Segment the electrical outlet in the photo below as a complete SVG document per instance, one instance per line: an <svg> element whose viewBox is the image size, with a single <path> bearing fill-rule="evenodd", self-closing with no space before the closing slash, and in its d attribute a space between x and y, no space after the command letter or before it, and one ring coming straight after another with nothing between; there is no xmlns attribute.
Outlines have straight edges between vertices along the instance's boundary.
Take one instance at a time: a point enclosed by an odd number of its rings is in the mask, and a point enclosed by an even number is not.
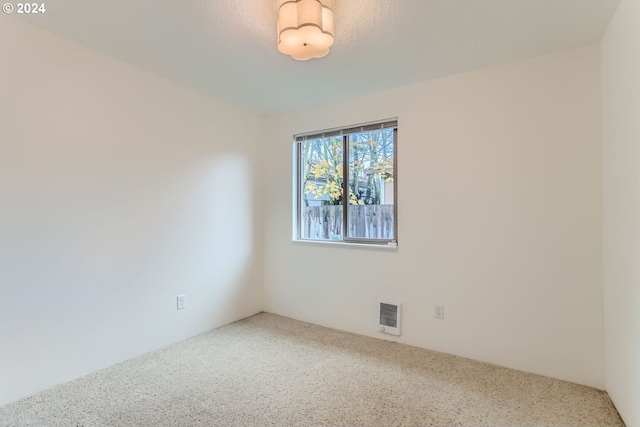
<svg viewBox="0 0 640 427"><path fill-rule="evenodd" d="M186 305L186 295L184 294L177 296L177 310L180 310L185 309Z"/></svg>
<svg viewBox="0 0 640 427"><path fill-rule="evenodd" d="M434 308L434 318L439 319L444 319L444 306L442 305L435 305Z"/></svg>

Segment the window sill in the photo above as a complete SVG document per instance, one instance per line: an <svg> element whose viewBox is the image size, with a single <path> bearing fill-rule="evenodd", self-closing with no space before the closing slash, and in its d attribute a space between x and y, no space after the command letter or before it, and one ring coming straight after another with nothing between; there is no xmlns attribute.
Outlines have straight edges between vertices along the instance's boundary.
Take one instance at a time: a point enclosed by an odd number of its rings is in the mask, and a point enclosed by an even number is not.
<svg viewBox="0 0 640 427"><path fill-rule="evenodd" d="M372 244L360 243L342 242L330 241L308 240L304 240L292 239L292 243L298 243L308 245L332 246L337 247L347 247L365 249L383 250L390 251L397 251L398 245L396 244L392 246L384 244Z"/></svg>

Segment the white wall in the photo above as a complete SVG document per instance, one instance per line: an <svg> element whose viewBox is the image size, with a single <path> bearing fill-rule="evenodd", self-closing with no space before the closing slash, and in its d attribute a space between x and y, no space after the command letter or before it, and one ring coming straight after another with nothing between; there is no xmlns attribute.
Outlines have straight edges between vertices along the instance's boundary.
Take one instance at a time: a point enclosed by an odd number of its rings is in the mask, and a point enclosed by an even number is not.
<svg viewBox="0 0 640 427"><path fill-rule="evenodd" d="M265 310L309 322L381 338L394 339L376 332L376 301L382 297L404 302L402 342L604 389L604 353L601 218L600 111L600 77L599 46L592 46L377 93L369 96L270 118L267 122L271 145L265 150L267 173L265 232ZM291 242L292 204L292 134L359 123L398 116L399 247L398 252ZM433 304L445 304L445 320L433 319Z"/></svg>
<svg viewBox="0 0 640 427"><path fill-rule="evenodd" d="M640 86L640 3L636 0L622 0L602 43L602 136L604 228L604 270L606 361L606 388L628 427L640 427Z"/></svg>
<svg viewBox="0 0 640 427"><path fill-rule="evenodd" d="M255 313L261 310L261 230L255 214L261 203L256 190L257 137L262 120L258 116L218 102L5 16L0 24L0 236L0 403L4 403ZM176 294L187 293L187 310L176 311Z"/></svg>

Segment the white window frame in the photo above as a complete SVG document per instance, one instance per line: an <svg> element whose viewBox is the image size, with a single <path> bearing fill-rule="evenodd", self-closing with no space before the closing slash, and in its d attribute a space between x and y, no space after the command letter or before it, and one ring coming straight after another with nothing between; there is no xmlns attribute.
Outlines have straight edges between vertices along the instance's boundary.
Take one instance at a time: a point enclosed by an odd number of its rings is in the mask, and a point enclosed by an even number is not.
<svg viewBox="0 0 640 427"><path fill-rule="evenodd" d="M294 155L294 241L341 244L346 245L379 245L397 247L398 237L398 163L397 159L398 125L397 118L373 122L294 135L293 141ZM348 209L350 205L347 197L343 197L343 232L342 239L338 240L302 238L302 210L303 190L303 160L302 145L308 140L327 137L342 136L343 152L343 195L349 194L348 190L349 162L349 148L348 139L351 134L361 133L382 129L393 129L393 181L394 203L394 239L357 238L348 236Z"/></svg>

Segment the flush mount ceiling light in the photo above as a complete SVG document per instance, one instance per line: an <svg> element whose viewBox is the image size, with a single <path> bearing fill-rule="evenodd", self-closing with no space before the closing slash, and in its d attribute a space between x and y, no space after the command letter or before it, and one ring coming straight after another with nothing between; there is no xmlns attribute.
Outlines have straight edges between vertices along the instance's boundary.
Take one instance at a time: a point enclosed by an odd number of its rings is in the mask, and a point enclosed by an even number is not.
<svg viewBox="0 0 640 427"><path fill-rule="evenodd" d="M329 53L329 49L334 42L334 31L333 12L318 0L290 0L283 2L279 9L278 28L278 50L282 53L292 56L295 60L305 60L323 57Z"/></svg>

